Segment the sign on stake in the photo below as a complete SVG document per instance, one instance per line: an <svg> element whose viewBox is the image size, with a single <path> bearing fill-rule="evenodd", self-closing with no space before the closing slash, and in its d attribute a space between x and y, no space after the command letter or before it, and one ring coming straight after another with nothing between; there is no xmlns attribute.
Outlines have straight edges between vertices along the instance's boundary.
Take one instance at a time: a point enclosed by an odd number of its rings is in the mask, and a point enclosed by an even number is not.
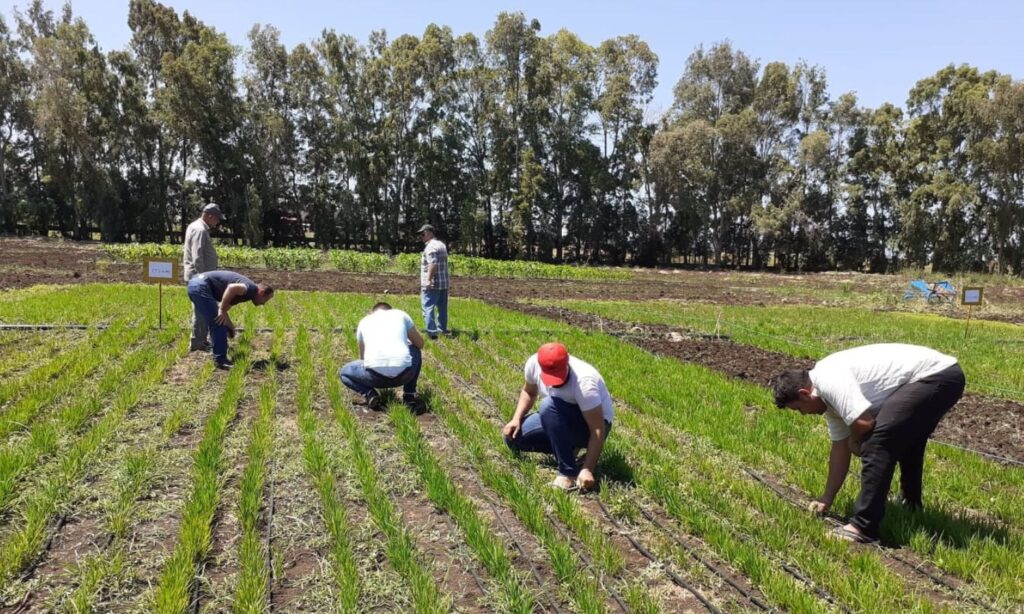
<svg viewBox="0 0 1024 614"><path fill-rule="evenodd" d="M973 305L981 305L983 301L983 287L963 287L961 297L961 304L968 306L968 313L965 328L964 339L967 338L972 312Z"/></svg>
<svg viewBox="0 0 1024 614"><path fill-rule="evenodd" d="M176 261L172 261L150 258L145 258L143 264L143 280L148 283L154 283L158 284L159 290L159 328L162 329L162 287L164 283L172 283L177 281L180 277L179 263Z"/></svg>

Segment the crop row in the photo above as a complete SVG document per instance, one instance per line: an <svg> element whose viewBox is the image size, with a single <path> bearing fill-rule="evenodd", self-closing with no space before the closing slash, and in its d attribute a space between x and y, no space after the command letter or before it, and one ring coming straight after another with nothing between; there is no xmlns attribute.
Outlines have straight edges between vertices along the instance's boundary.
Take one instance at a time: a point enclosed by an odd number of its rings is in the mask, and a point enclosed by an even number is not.
<svg viewBox="0 0 1024 614"><path fill-rule="evenodd" d="M804 538L808 568L816 569L815 581L841 595L846 603L860 603L853 586L838 584L828 566L814 564L814 558L828 551L838 561L854 560L889 578L876 553L861 553L825 540L825 527L811 518L802 518L786 506L766 505L761 499L772 496L743 473L742 466L766 468L804 492L815 492L823 480L826 441L810 421L772 409L764 391L673 360L657 359L638 349L604 335L589 334L473 303L461 316L469 329L498 321L521 330L547 329L604 372L614 395L639 414L655 419L630 423L627 417L620 418L621 430L609 440L613 450L629 441L629 432L641 437L630 452L619 447L635 469L650 465L648 460L667 453L657 450L650 434L662 431L693 437L718 452L719 465L729 469L722 475L722 492L742 502L729 516L741 527L739 513L754 513L755 520L771 513L770 532L759 539L781 547L795 522ZM978 587L995 601L1017 603L1023 598L1013 581L1021 572L1013 554L1021 551L1019 523L1019 477L1012 470L943 449L929 470L936 474L927 492L929 511L917 515L897 506L891 509L884 536L887 542L906 544L921 556ZM478 343L462 342L445 364L451 366L456 354L473 363L478 377L492 382L489 394L497 401L510 398L521 377L516 366L546 337L521 333L483 336ZM902 604L903 589L897 577L883 594ZM846 488L836 509L849 509L856 484ZM668 464L688 448L660 457ZM986 521L983 515L995 512L1002 521ZM723 514L730 508L713 508L710 498L706 506ZM690 464L697 476L708 471ZM776 552L788 559L788 546ZM497 416L492 427L496 430L503 416ZM780 590L765 588L766 593L779 594Z"/></svg>
<svg viewBox="0 0 1024 614"><path fill-rule="evenodd" d="M312 270L325 269L349 272L419 274L420 254L406 254L390 255L342 250L321 250L309 248L267 248L261 249L231 246L217 246L220 266L227 268L244 267L261 267L280 270ZM628 270L551 264L528 261L499 260L451 254L449 258L450 272L455 275L482 277L581 280L623 280L632 277ZM181 248L177 244L104 244L104 250L108 257L121 262L140 263L146 258L181 259Z"/></svg>
<svg viewBox="0 0 1024 614"><path fill-rule="evenodd" d="M101 412L107 399L122 387L126 379L132 377L153 360L154 348L167 343L176 335L176 331L166 331L154 341L141 344L139 348L129 352L125 347L109 347L97 353L97 369L104 372L95 382L86 382L81 369L70 369L61 374L61 378L49 386L37 386L36 391L67 390L70 395L63 407L49 416L27 424L28 417L35 417L46 400L51 400L49 395L34 394L23 399L32 403L20 403L9 409L5 417L17 412L21 421L16 423L28 430L27 436L19 438L9 437L0 450L0 510L6 509L20 488L19 479L23 473L57 450L67 438L75 435L93 417ZM115 337L109 337L108 343L117 345L134 340ZM116 355L120 362L113 362Z"/></svg>
<svg viewBox="0 0 1024 614"><path fill-rule="evenodd" d="M234 606L235 612L259 612L266 609L270 594L270 573L268 553L261 526L261 520L264 515L265 486L267 481L273 438L274 416L278 386L276 366L281 357L284 338L283 328L277 327L273 335L266 379L259 389L259 413L252 425L247 451L248 462L241 476L241 494L238 514L242 533L239 549L240 571Z"/></svg>
<svg viewBox="0 0 1024 614"><path fill-rule="evenodd" d="M135 406L144 392L159 381L167 369L185 353L187 340L178 331L168 331L158 337L157 343L143 350L146 360L140 360L140 366L134 373L133 385L116 387L114 398L109 400L109 410L79 437L66 453L60 455L49 470L40 476L41 481L25 490L20 497L23 502L19 510L20 522L0 547L0 584L6 584L15 574L29 566L36 558L46 542L48 531L55 517L73 494L76 485L90 467L91 460L108 439L121 427L125 417Z"/></svg>
<svg viewBox="0 0 1024 614"><path fill-rule="evenodd" d="M611 373L610 384L634 407L643 407L646 413L655 413L662 422L676 425L684 432L706 437L715 446L754 466L767 467L799 485L803 492L814 493L821 487L825 454L821 449L821 433L809 433L811 440L796 442L792 414L771 409L758 415L755 428L748 430L747 406L727 397L744 393L743 386L728 386L719 376L694 377L700 370L685 367L671 360L663 360L646 367L632 355L644 355L641 351L624 346L618 353L614 348L625 345L600 335L577 335L572 343L585 352L590 345L605 373ZM1018 553L1024 546L1019 527L1020 509L1012 503L1021 496L1021 476L1018 470L995 465L968 454L942 449L932 451L942 462L931 464L927 493L930 512L915 514L898 505L891 508L883 534L887 541L906 544L949 572L985 587L994 595L1023 600L1024 591L1013 587L1013 578L1024 572ZM850 509L856 490L856 482L851 480L837 509ZM492 354L517 345L516 338L506 337L492 348ZM1000 514L1006 523L979 518L978 510L991 510ZM664 385L636 385L643 373ZM730 405L742 411L728 419L721 411ZM692 397L684 392L697 387L698 394ZM519 341L520 354L531 348ZM618 364L618 373L606 367ZM707 380L704 387L697 383L701 379Z"/></svg>
<svg viewBox="0 0 1024 614"><path fill-rule="evenodd" d="M223 442L227 432L237 413L251 359L249 352L252 339L251 326L246 326L246 330L239 339L233 354L235 365L228 377L217 407L207 419L202 439L194 452L190 489L183 508L178 539L173 552L164 565L154 599L153 610L163 613L180 613L187 609L191 601L191 593L198 566L208 553L211 546L213 523L223 484L221 477L223 469Z"/></svg>
<svg viewBox="0 0 1024 614"><path fill-rule="evenodd" d="M163 445L178 431L188 416L193 415L199 403L199 394L209 383L214 371L212 361L205 361L189 384L187 392L168 400L173 408L159 419L161 426L158 440L127 450L115 468L112 493L103 505L102 526L108 537L101 547L75 566L75 585L57 600L62 612L81 614L97 611L97 602L103 598L105 589L116 583L116 579L131 575L129 557L134 531L138 531L143 503L157 481L163 461L158 459Z"/></svg>

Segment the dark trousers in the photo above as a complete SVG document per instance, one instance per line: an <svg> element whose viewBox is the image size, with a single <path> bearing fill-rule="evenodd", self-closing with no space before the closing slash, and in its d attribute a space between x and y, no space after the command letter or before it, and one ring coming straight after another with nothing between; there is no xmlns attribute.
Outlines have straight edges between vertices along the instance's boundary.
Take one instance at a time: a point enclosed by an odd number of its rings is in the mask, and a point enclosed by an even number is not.
<svg viewBox="0 0 1024 614"><path fill-rule="evenodd" d="M922 502L922 486L924 459L927 441L944 415L953 407L963 394L965 386L965 376L959 365L954 365L938 373L898 388L880 407L872 434L862 443L862 486L850 522L866 535L877 538L896 464L900 465L902 490L908 504L919 507Z"/></svg>
<svg viewBox="0 0 1024 614"><path fill-rule="evenodd" d="M586 448L589 442L590 432L589 427L578 405L553 397L545 397L540 403L538 411L527 416L523 421L519 432L514 439L506 437L505 442L508 447L514 450L524 452L536 452L555 455L560 475L568 477L576 477L579 472L575 455L576 449ZM605 440L611 427L609 422L605 420Z"/></svg>

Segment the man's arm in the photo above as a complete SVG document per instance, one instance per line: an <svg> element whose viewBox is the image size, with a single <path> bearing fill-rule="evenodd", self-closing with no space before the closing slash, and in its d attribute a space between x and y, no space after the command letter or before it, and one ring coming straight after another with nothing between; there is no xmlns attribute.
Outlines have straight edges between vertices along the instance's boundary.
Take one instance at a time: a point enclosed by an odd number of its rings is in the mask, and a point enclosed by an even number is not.
<svg viewBox="0 0 1024 614"><path fill-rule="evenodd" d="M216 268L216 266L209 254L212 254L212 244L208 231L197 232L195 244L195 252L193 258L194 265L198 273L208 272Z"/></svg>
<svg viewBox="0 0 1024 614"><path fill-rule="evenodd" d="M859 418L849 425L851 433L848 442L850 453L860 456L861 443L870 435L874 428L875 424L874 415L869 411L865 411Z"/></svg>
<svg viewBox="0 0 1024 614"><path fill-rule="evenodd" d="M438 266L436 260L428 265L427 278L428 283L427 287L432 288L435 284Z"/></svg>
<svg viewBox="0 0 1024 614"><path fill-rule="evenodd" d="M842 487L847 476L851 459L851 454L849 446L849 438L836 441L833 441L829 457L828 470L824 494L811 504L811 510L822 513L828 510Z"/></svg>
<svg viewBox="0 0 1024 614"><path fill-rule="evenodd" d="M423 349L425 343L423 338L419 331L418 331L414 326L408 329L407 337L411 344L420 349Z"/></svg>
<svg viewBox="0 0 1024 614"><path fill-rule="evenodd" d="M586 456L581 470L577 478L577 485L584 490L591 488L595 482L593 473L596 469L596 465L603 449L603 445L607 434L601 406L598 406L582 412L588 427L589 435Z"/></svg>
<svg viewBox="0 0 1024 614"><path fill-rule="evenodd" d="M513 418L507 423L503 429L503 433L506 437L513 438L517 435L521 427L523 418L535 402L538 392L537 385L527 382L524 385L521 391Z"/></svg>
<svg viewBox="0 0 1024 614"><path fill-rule="evenodd" d="M217 324L231 328L233 327L228 312L232 305L232 300L236 297L244 295L247 290L246 284L240 283L232 283L226 287L219 305L219 313L215 320Z"/></svg>

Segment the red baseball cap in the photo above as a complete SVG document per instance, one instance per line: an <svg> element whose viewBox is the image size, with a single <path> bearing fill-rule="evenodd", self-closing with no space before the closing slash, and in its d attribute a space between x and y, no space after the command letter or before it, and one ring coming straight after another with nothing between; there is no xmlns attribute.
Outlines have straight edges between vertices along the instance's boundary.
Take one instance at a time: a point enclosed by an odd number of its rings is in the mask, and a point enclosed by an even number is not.
<svg viewBox="0 0 1024 614"><path fill-rule="evenodd" d="M538 348L537 357L541 372L541 380L545 385L556 387L564 384L568 376L569 370L569 353L562 343L547 343Z"/></svg>

